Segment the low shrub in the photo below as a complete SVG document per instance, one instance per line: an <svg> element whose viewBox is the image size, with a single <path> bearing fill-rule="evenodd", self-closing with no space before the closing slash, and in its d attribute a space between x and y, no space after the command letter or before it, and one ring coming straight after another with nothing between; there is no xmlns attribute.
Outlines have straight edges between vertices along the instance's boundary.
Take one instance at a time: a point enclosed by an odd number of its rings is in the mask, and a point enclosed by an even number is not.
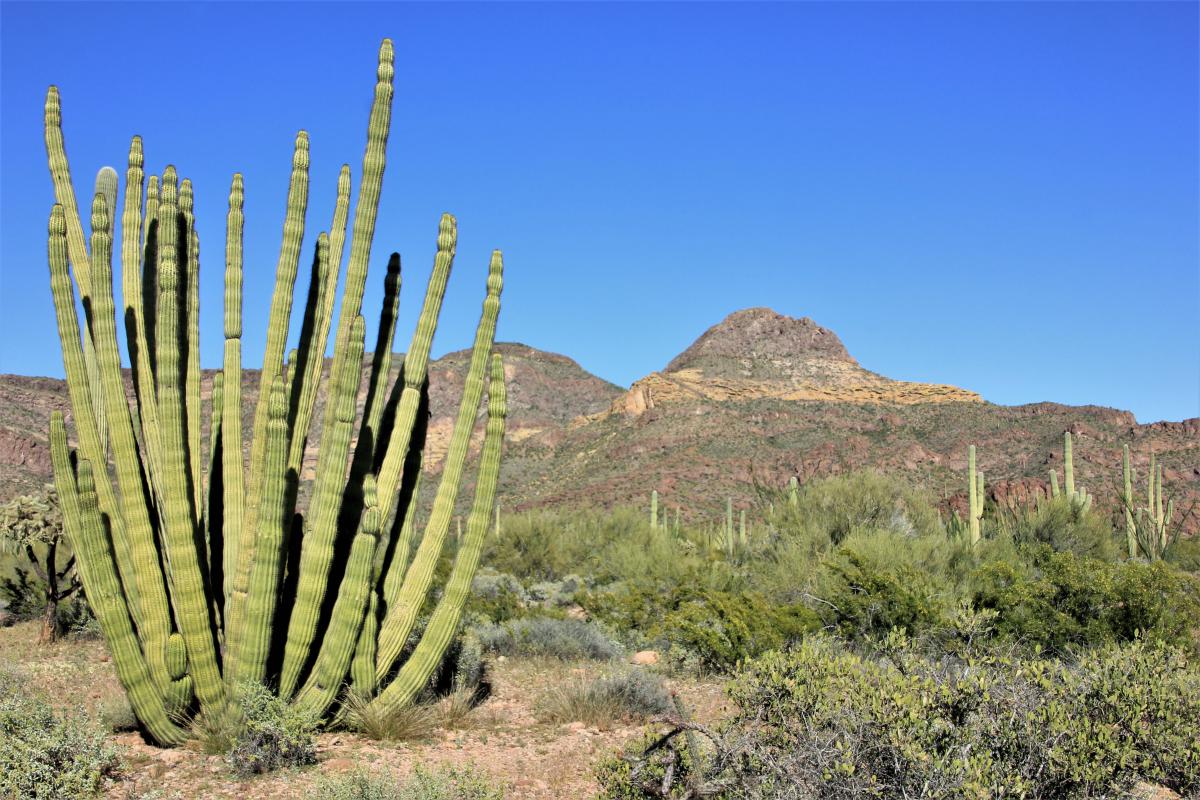
<svg viewBox="0 0 1200 800"><path fill-rule="evenodd" d="M549 722L582 722L595 727L607 727L618 721L644 720L654 715L667 713L671 707L670 698L660 679L644 669L632 669L596 678L577 678L553 689L538 702L538 714Z"/></svg>
<svg viewBox="0 0 1200 800"><path fill-rule="evenodd" d="M528 617L495 624L478 626L472 631L486 651L507 656L544 656L567 660L587 659L605 661L619 658L623 653L621 646L596 624L584 620L541 617Z"/></svg>
<svg viewBox="0 0 1200 800"><path fill-rule="evenodd" d="M486 775L469 765L462 767L443 768L432 770L417 766L412 774L403 780L382 771L370 771L361 769L339 774L323 776L313 787L313 800L503 800L504 790Z"/></svg>
<svg viewBox="0 0 1200 800"><path fill-rule="evenodd" d="M99 724L82 714L64 715L54 711L45 699L32 692L20 677L10 674L0 679L0 796L25 800L55 800L90 797L100 792L107 777L114 776L119 766L118 752L105 741L105 732Z"/></svg>
<svg viewBox="0 0 1200 800"><path fill-rule="evenodd" d="M796 800L909 797L944 800L986 797L1070 798L1126 796L1135 780L1155 781L1187 796L1200 788L1200 673L1184 651L1159 642L1140 641L1091 651L1074 664L1038 659L1020 660L978 653L964 659L922 652L903 636L892 633L886 659L865 658L830 640L814 637L789 653L773 652L751 663L729 689L735 712L716 736L702 771L704 785L693 796L732 798L792 798ZM685 796L681 778L667 791L644 792L646 776L666 776L665 765L679 761L684 747L672 740L602 767L598 774L606 798Z"/></svg>
<svg viewBox="0 0 1200 800"><path fill-rule="evenodd" d="M345 696L346 724L350 729L371 739L379 741L426 741L431 738L439 722L437 709L428 702L410 703L391 711L381 711L371 705L370 700L351 692Z"/></svg>
<svg viewBox="0 0 1200 800"><path fill-rule="evenodd" d="M281 768L306 765L316 763L315 736L317 721L313 716L303 713L261 685L247 684L239 687L235 701L240 714L240 723L237 727L227 759L232 769L238 774L244 776L269 772Z"/></svg>

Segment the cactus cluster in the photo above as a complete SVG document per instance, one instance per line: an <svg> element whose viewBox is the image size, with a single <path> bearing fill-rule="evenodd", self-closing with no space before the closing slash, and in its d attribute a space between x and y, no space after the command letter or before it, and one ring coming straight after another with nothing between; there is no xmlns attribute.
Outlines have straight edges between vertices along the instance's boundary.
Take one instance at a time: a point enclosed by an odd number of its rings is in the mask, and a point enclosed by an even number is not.
<svg viewBox="0 0 1200 800"><path fill-rule="evenodd" d="M440 221L435 260L419 320L394 385L389 384L400 280L399 255L392 255L384 282L384 301L360 415L358 409L367 326L361 313L390 129L394 69L392 43L385 39L379 53L377 78L337 325L333 314L350 216L350 169L342 167L331 228L317 237L297 347L285 361L309 192L308 134L297 135L256 406L244 463L242 419L242 177L234 174L229 194L225 254L223 368L213 385L208 442L203 442L199 343L199 245L194 216L194 186L171 166L145 183L142 142L132 139L123 197L120 245L123 309L115 306L112 265L118 176L102 169L90 209L90 241L84 237L63 143L59 93L51 86L45 106L46 143L56 200L48 222L50 277L78 445L70 451L63 415L51 419L51 452L56 483L82 582L134 711L150 736L163 746L181 742L187 735L181 721L195 713L222 713L236 683L258 681L313 715L333 715L349 686L384 713L405 705L425 685L455 632L493 513L506 405L503 366L492 352L502 281L502 255L493 252L469 370L432 509L420 533L415 519L428 407L428 361L456 245L456 222L448 213ZM486 383L487 420L473 505L446 583L419 638L412 636L432 590ZM310 435L330 332L335 339L310 500L298 505L298 482ZM127 401L117 342L117 313L124 322L133 378L134 406ZM78 299L87 313L82 327L75 308Z"/></svg>
<svg viewBox="0 0 1200 800"><path fill-rule="evenodd" d="M1057 471L1050 469L1050 486L1052 498L1066 497L1072 505L1084 513L1090 510L1092 503L1092 497L1087 489L1076 485L1074 472L1073 449L1073 443L1071 434L1068 430L1064 435L1064 485L1060 488Z"/></svg>
<svg viewBox="0 0 1200 800"><path fill-rule="evenodd" d="M1126 526L1129 557L1136 558L1140 554L1151 560L1161 559L1166 551L1179 536L1179 529L1172 524L1174 516L1174 501L1168 499L1164 508L1163 469L1161 464L1156 463L1155 455L1151 453L1147 486L1146 505L1138 507L1134 499L1133 485L1135 476L1131 463L1129 445L1123 445L1123 504Z"/></svg>

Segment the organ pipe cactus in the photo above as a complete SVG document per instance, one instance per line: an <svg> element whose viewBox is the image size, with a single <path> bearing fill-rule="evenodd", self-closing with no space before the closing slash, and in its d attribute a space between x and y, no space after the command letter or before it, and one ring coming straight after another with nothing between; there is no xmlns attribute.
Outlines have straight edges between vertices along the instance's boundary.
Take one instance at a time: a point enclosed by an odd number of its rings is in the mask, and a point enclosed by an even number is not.
<svg viewBox="0 0 1200 800"><path fill-rule="evenodd" d="M223 714L236 681L262 682L304 710L333 718L349 684L383 709L410 703L430 677L456 629L493 513L506 408L503 364L492 352L502 286L503 258L494 251L468 375L435 499L422 536L415 515L428 409L428 358L456 248L456 221L447 213L440 221L434 267L416 329L395 384L388 386L400 283L400 257L390 258L363 413L357 412L367 326L362 311L390 125L394 70L391 41L381 46L362 177L349 239L351 177L348 165L340 171L331 229L317 235L298 345L284 361L300 262L310 181L307 133L297 135L253 426L243 432L242 315L244 181L235 174L229 189L225 249L223 367L213 382L210 437L202 443L199 347L199 250L193 186L172 167L146 181L141 139L133 138L122 195L113 170L101 171L91 206L90 244L84 236L68 168L58 90L51 86L46 101L46 143L56 201L50 214L48 248L51 284L78 447L70 452L63 415L51 419L51 454L67 532L77 556L80 576L136 715L151 738L163 746L182 742L189 714ZM431 593L486 388L488 413L472 510L447 584L429 622L420 630L417 617ZM132 409L124 391L116 329L117 313L123 316L135 390ZM111 277L117 197L121 197L122 306L118 309ZM305 450L316 449L315 478L307 505L296 500ZM326 399L319 443L308 439L322 382ZM349 250L339 313L333 315L344 249ZM322 364L331 331L334 336L332 365L325 379ZM80 299L89 313L81 326L75 307Z"/></svg>

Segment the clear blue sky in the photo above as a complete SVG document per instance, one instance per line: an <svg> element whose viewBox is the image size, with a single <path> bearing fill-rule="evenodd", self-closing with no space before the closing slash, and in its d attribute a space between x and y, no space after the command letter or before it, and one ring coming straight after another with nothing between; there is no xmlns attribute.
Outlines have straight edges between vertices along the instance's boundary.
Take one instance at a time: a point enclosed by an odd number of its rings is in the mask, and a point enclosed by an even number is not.
<svg viewBox="0 0 1200 800"><path fill-rule="evenodd" d="M835 329L864 366L894 378L955 383L1007 404L1046 400L1132 409L1141 422L1200 415L1200 175L1197 3L657 4L82 4L2 4L0 372L61 375L45 259L45 224L53 197L41 135L46 85L62 88L66 139L78 192L88 196L96 169L110 163L123 174L130 135L144 136L149 170L173 163L196 184L202 253L202 353L207 366L220 364L224 208L231 173L246 173L246 364L261 360L293 137L303 127L312 137L312 191L303 265L317 233L328 226L339 164L350 162L357 188L379 40L393 37L397 55L395 114L366 306L369 320L379 307L384 262L393 248L403 253L406 279L399 347L405 347L429 269L439 212L453 211L460 222L458 257L435 352L467 346L478 314L489 248L505 249L507 274L499 337L570 355L589 370L622 385L663 366L704 330L735 309L761 304Z"/></svg>

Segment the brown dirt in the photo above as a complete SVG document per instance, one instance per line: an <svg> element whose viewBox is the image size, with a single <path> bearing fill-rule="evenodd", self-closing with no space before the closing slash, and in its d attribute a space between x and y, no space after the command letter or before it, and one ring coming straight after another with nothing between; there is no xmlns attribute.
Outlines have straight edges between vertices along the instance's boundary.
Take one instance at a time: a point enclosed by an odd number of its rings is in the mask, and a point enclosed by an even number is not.
<svg viewBox="0 0 1200 800"><path fill-rule="evenodd" d="M461 730L436 730L429 741L405 743L373 741L349 732L324 733L318 737L318 765L242 780L230 771L220 756L209 756L186 747L166 750L145 744L137 733L116 733L112 738L122 751L122 776L106 793L111 800L128 800L156 789L185 798L219 798L231 800L302 797L320 775L361 767L406 776L417 764L428 767L473 765L507 789L506 797L533 800L593 797L598 789L592 776L595 765L642 736L644 726L625 722L603 730L578 723L557 724L540 721L534 707L547 691L578 675L600 674L606 667L594 664L570 664L544 659L507 659L494 663L492 696L470 714ZM49 645L37 645L35 623L23 623L0 631L0 664L14 664L58 707L95 713L106 699L119 695L120 689L103 641L68 639ZM667 678L667 684L681 693L699 721L712 722L727 713L720 681Z"/></svg>

